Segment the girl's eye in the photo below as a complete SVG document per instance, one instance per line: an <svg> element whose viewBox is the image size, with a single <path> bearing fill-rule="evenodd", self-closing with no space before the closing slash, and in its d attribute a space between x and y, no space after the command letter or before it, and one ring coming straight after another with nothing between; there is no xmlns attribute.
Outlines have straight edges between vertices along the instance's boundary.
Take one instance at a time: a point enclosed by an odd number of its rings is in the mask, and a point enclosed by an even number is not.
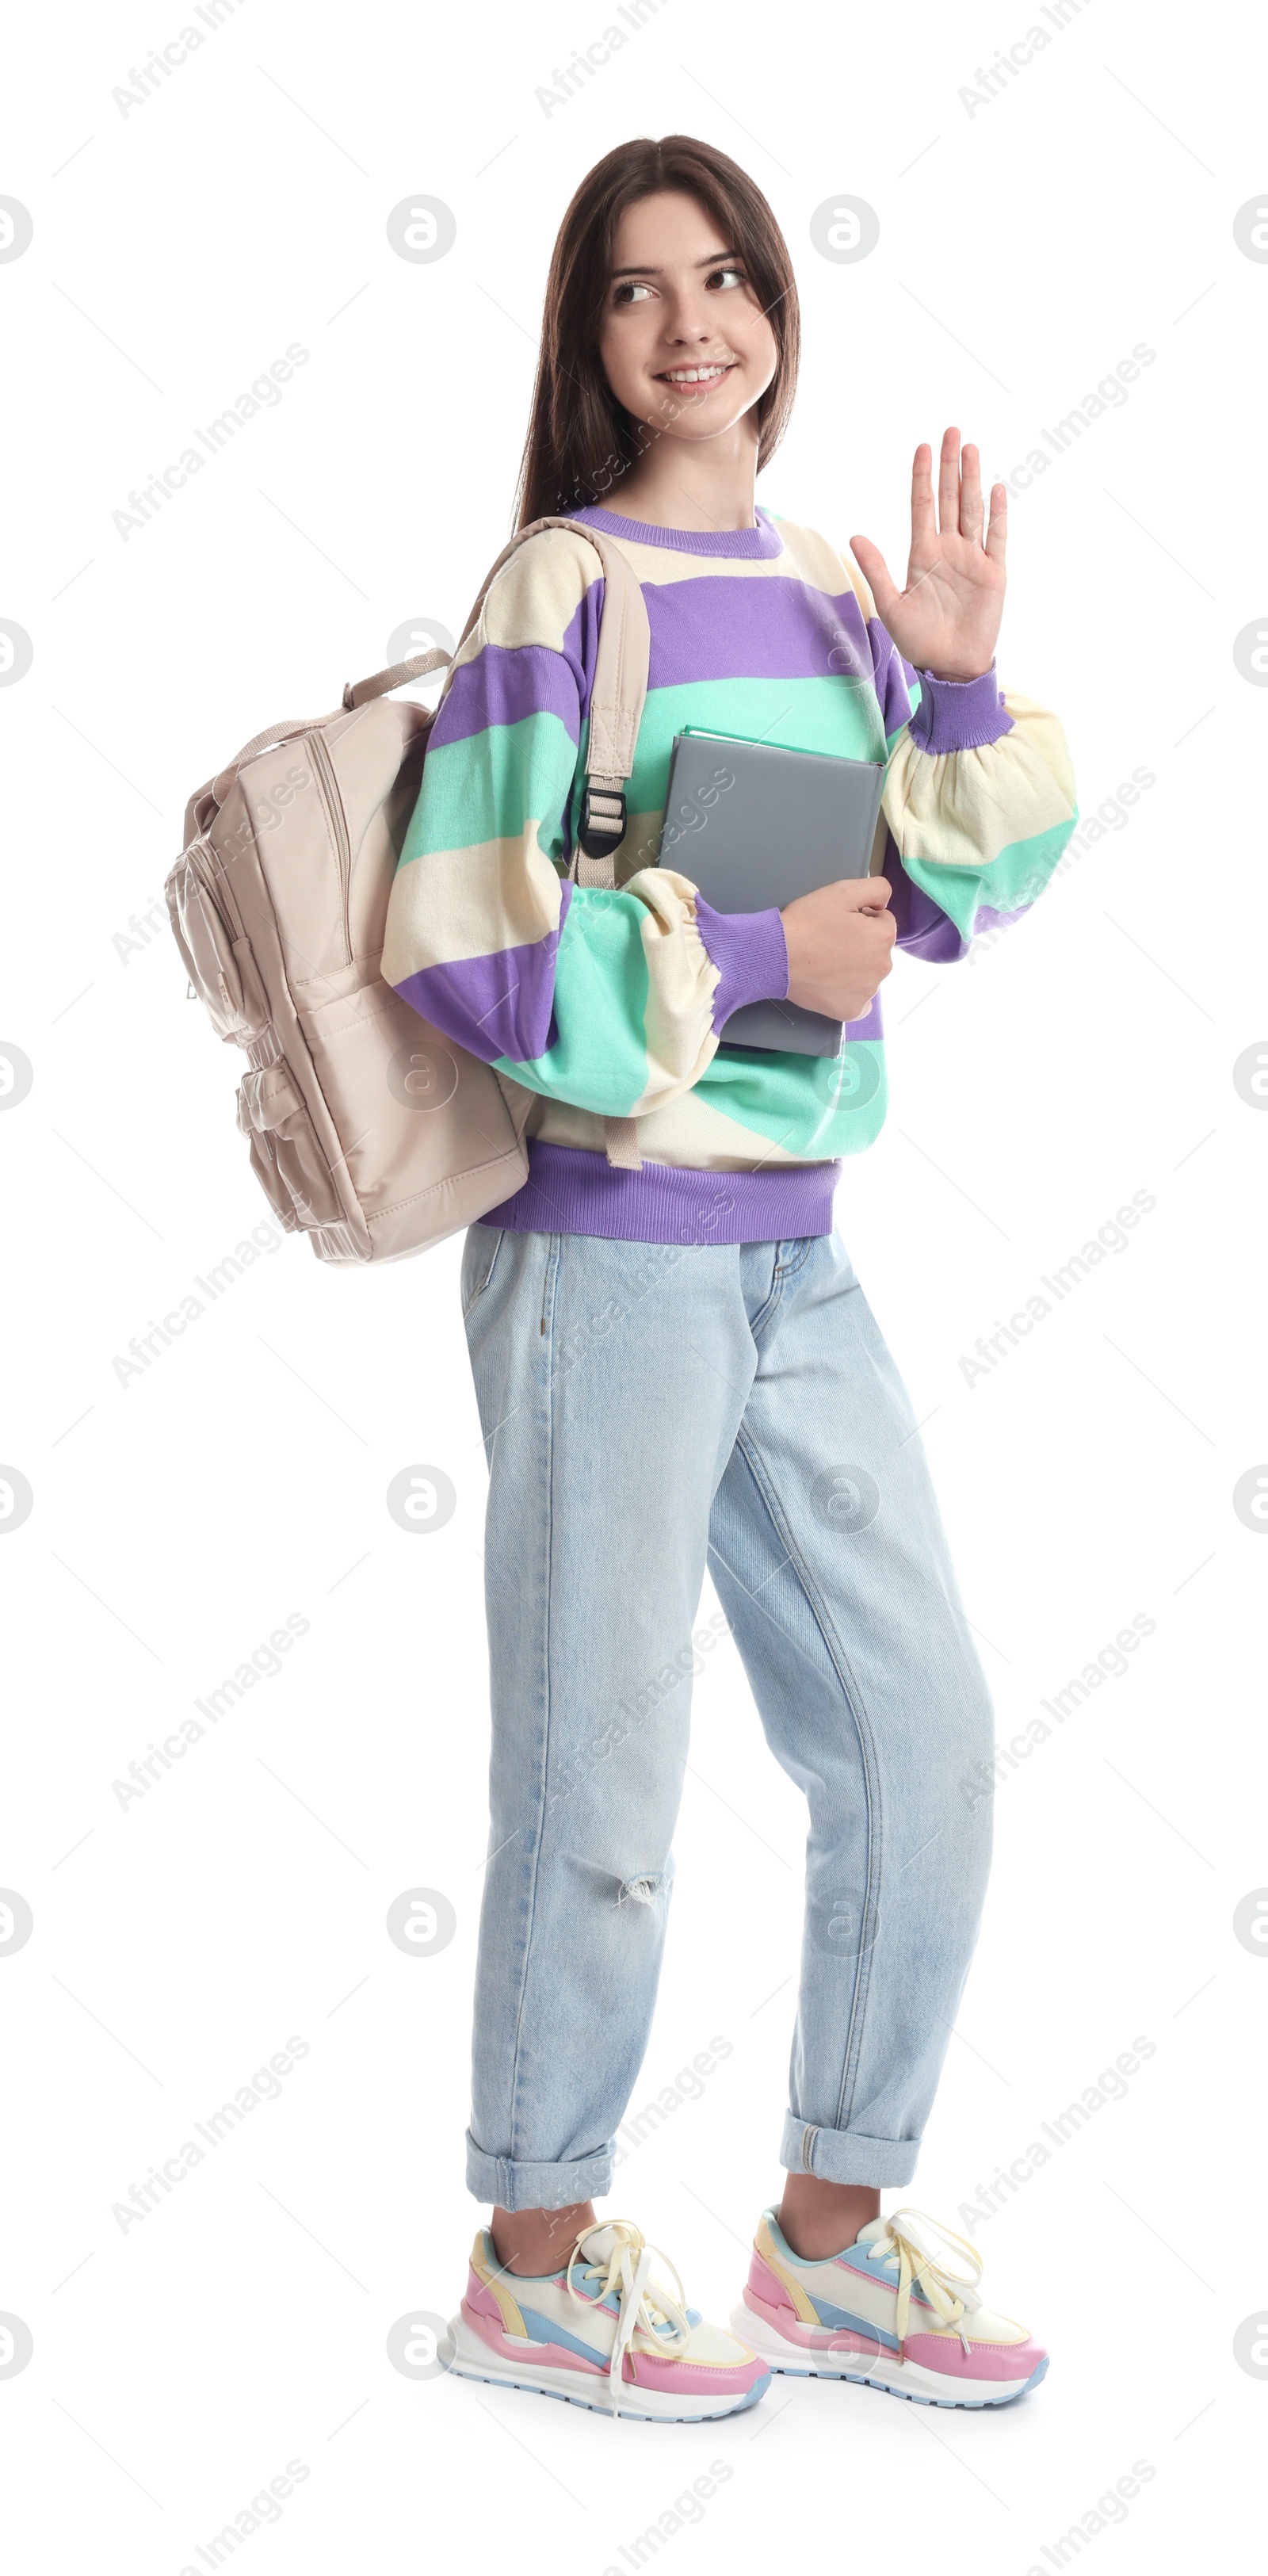
<svg viewBox="0 0 1268 2576"><path fill-rule="evenodd" d="M653 294L655 290L649 282L625 279L617 283L613 291L614 304L629 306ZM724 263L709 273L706 283L710 287L720 285L724 288L742 287L747 284L746 272L739 263Z"/></svg>

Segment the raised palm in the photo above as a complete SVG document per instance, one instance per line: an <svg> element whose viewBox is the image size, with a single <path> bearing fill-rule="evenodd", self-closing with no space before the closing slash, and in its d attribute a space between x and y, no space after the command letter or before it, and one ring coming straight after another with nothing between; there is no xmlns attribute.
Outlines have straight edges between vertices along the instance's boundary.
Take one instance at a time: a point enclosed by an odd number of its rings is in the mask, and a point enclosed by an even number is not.
<svg viewBox="0 0 1268 2576"><path fill-rule="evenodd" d="M932 452L927 442L919 445L914 458L911 503L912 533L905 588L897 589L878 547L865 537L852 535L849 546L872 591L877 613L901 654L915 667L942 678L969 679L988 671L993 660L1004 599L1007 492L1002 482L992 486L990 519L983 538L984 514L978 448L966 444L961 461L959 429L948 427L942 440L936 518L931 479Z"/></svg>

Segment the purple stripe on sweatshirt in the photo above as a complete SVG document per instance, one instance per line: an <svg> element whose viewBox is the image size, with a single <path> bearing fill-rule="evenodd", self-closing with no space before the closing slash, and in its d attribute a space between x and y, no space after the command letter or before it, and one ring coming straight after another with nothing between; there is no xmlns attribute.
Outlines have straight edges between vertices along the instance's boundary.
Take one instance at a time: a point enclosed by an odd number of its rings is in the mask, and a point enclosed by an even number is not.
<svg viewBox="0 0 1268 2576"><path fill-rule="evenodd" d="M488 1063L505 1057L514 1062L532 1062L545 1053L553 1041L553 1009L556 960L560 934L572 896L572 883L563 883L559 929L537 940L491 955L439 964L415 972L394 988L404 1000L439 1031Z"/></svg>
<svg viewBox="0 0 1268 2576"><path fill-rule="evenodd" d="M871 648L853 591L832 598L799 579L777 577L748 583L721 576L697 576L673 583L648 583L644 589L651 630L649 687L653 689L741 677L790 679L839 676L871 683Z"/></svg>
<svg viewBox="0 0 1268 2576"><path fill-rule="evenodd" d="M580 723L587 713L597 653L605 584L600 576L589 587L566 629L559 653L546 646L503 647L486 643L473 660L458 667L441 701L430 739L432 746L473 737L491 724L512 723L543 705L559 716L574 743L578 740Z"/></svg>
<svg viewBox="0 0 1268 2576"><path fill-rule="evenodd" d="M474 738L491 726L511 725L542 710L557 716L574 745L580 737L577 672L563 656L547 647L504 648L486 643L473 661L460 666L440 707L430 737L430 749Z"/></svg>
<svg viewBox="0 0 1268 2576"><path fill-rule="evenodd" d="M1024 917L1033 908L1033 904L1024 904L1011 911L1000 911L988 906L980 907L975 911L972 928L973 935L977 936L986 931L1010 926Z"/></svg>
<svg viewBox="0 0 1268 2576"><path fill-rule="evenodd" d="M712 1002L712 1023L715 1034L720 1033L726 1020L744 1004L765 998L782 999L788 994L789 964L781 914L777 908L750 913L721 914L696 894L696 922L706 950L721 974Z"/></svg>
<svg viewBox="0 0 1268 2576"><path fill-rule="evenodd" d="M886 830L883 873L892 890L890 908L896 923L896 947L930 962L953 962L966 954L968 943L961 936L957 926L905 872L891 834Z"/></svg>
<svg viewBox="0 0 1268 2576"><path fill-rule="evenodd" d="M916 679L914 668L901 655L880 620L874 616L867 621L875 685L887 739L909 721L912 711L911 685Z"/></svg>
<svg viewBox="0 0 1268 2576"><path fill-rule="evenodd" d="M955 924L918 891L917 908L923 917L919 925L900 935L896 944L906 953L919 957L926 962L943 963L956 962L967 953L968 943L962 939Z"/></svg>
<svg viewBox="0 0 1268 2576"><path fill-rule="evenodd" d="M861 1019L848 1021L845 1025L845 1037L847 1041L862 1040L879 1040L883 1038L883 1027L879 992L873 999L865 1016Z"/></svg>

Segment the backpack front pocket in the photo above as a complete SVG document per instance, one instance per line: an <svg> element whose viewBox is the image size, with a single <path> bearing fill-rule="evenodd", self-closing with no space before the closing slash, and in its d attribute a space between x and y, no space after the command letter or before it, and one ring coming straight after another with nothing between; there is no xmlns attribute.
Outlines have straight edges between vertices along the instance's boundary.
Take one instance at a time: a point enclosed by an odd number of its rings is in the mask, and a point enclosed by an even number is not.
<svg viewBox="0 0 1268 2576"><path fill-rule="evenodd" d="M173 930L189 977L221 1040L248 1047L269 1025L269 1012L248 939L235 936L227 900L217 901L218 865L209 841L192 844L169 876L166 892Z"/></svg>
<svg viewBox="0 0 1268 2576"><path fill-rule="evenodd" d="M238 1088L238 1128L249 1143L252 1164L279 1219L287 1231L313 1231L340 1222L345 1213L308 1112L285 1059L246 1074Z"/></svg>

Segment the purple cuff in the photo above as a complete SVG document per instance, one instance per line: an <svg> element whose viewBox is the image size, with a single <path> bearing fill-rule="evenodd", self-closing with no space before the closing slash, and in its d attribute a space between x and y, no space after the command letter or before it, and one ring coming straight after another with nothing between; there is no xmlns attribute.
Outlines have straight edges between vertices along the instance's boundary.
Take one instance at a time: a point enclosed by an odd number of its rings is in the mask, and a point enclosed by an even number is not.
<svg viewBox="0 0 1268 2576"><path fill-rule="evenodd" d="M720 1032L727 1019L742 1006L760 999L786 999L790 977L789 962L781 915L777 908L753 912L722 914L696 894L696 922L706 950L721 975L712 1004L714 1033Z"/></svg>
<svg viewBox="0 0 1268 2576"><path fill-rule="evenodd" d="M1013 719L1005 712L994 661L986 673L963 682L937 678L925 670L917 670L922 699L910 721L910 737L926 752L936 755L988 745L1013 728Z"/></svg>

